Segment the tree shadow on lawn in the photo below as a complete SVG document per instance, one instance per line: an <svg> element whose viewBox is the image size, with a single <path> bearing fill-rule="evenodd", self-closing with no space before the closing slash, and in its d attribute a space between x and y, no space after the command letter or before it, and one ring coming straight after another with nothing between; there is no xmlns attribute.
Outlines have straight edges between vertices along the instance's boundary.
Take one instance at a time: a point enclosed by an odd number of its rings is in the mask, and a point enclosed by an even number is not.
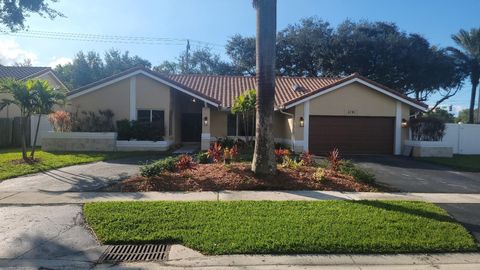
<svg viewBox="0 0 480 270"><path fill-rule="evenodd" d="M447 215L443 215L433 212L417 209L408 208L397 204L391 204L386 202L380 201L372 201L363 200L359 201L350 201L353 203L362 204L362 205L374 207L389 211L401 212L402 213L414 216L417 216L442 222L457 223L455 219Z"/></svg>

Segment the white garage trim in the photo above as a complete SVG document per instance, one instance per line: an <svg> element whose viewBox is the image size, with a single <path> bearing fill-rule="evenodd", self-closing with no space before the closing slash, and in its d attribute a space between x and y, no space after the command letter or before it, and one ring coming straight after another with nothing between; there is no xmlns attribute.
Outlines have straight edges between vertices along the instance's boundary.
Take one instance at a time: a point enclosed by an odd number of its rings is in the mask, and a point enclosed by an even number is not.
<svg viewBox="0 0 480 270"><path fill-rule="evenodd" d="M129 98L130 106L130 120L137 120L136 103L136 77L134 76L130 78L130 100Z"/></svg>
<svg viewBox="0 0 480 270"><path fill-rule="evenodd" d="M394 129L394 154L396 155L400 155L401 153L401 132L402 112L402 106L401 102L397 101L396 104L396 111Z"/></svg>
<svg viewBox="0 0 480 270"><path fill-rule="evenodd" d="M304 116L303 114L304 122L304 131L303 150L304 152L308 152L309 150L309 121L310 111L309 106L310 108L310 104L309 100L307 100L304 105Z"/></svg>

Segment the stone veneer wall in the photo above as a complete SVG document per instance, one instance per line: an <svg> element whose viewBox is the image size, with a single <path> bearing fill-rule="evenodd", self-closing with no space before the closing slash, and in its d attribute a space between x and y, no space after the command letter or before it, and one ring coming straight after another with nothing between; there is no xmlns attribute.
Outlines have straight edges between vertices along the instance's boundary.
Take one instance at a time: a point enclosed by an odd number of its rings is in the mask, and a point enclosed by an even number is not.
<svg viewBox="0 0 480 270"><path fill-rule="evenodd" d="M48 132L43 134L42 143L42 150L47 151L116 151L116 142L117 134L114 132L97 133L89 132Z"/></svg>

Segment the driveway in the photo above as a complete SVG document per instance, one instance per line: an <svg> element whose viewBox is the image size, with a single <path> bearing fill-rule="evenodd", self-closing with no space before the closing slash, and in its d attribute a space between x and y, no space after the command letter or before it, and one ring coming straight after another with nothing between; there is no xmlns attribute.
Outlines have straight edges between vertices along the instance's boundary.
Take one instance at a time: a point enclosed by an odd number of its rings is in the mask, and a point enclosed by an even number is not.
<svg viewBox="0 0 480 270"><path fill-rule="evenodd" d="M442 166L424 162L405 157L385 156L356 156L351 158L355 163L372 171L376 176L378 182L397 191L429 193L480 193L480 173L466 172L455 171L449 168ZM480 204L438 204L468 229L476 239L480 242Z"/></svg>
<svg viewBox="0 0 480 270"><path fill-rule="evenodd" d="M352 158L356 163L374 172L378 182L395 190L409 192L444 193L480 193L480 173L464 172L455 171L446 167L420 161L405 157L385 156L357 156Z"/></svg>
<svg viewBox="0 0 480 270"><path fill-rule="evenodd" d="M14 192L37 191L70 191L74 192L81 191L96 191L115 182L139 173L139 166L152 159L152 157L135 157L125 159L97 162L88 164L71 166L62 168L6 180L0 181L0 192ZM157 155L156 159L160 158Z"/></svg>

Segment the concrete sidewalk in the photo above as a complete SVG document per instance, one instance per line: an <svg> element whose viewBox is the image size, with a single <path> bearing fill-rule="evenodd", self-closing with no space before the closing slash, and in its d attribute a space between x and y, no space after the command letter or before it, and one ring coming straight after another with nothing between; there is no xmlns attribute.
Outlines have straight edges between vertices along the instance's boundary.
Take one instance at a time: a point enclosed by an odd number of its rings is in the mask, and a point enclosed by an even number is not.
<svg viewBox="0 0 480 270"><path fill-rule="evenodd" d="M172 201L224 201L247 200L354 200L403 200L422 201L436 203L467 203L471 204L480 203L480 194L438 193L385 193L363 192L345 192L323 191L240 191L198 192L134 192L130 193L114 192L45 192L0 192L0 205L44 205L67 204L81 204L89 202L108 201L157 201L161 200Z"/></svg>

